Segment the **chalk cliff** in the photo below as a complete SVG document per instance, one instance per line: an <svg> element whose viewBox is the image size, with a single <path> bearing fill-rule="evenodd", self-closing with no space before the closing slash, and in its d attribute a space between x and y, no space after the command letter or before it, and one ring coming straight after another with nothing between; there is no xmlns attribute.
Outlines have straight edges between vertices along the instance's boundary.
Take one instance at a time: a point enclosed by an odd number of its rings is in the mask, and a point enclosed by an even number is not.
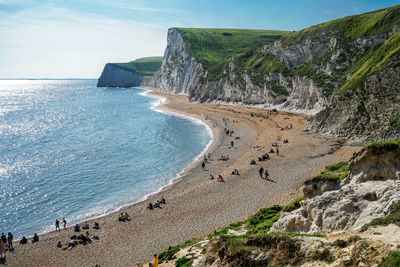
<svg viewBox="0 0 400 267"><path fill-rule="evenodd" d="M171 28L168 32L168 43L160 69L148 84L166 92L188 95L190 100L203 102L218 101L229 103L247 104L314 115L309 128L314 131L338 136L387 140L400 136L400 86L399 82L400 54L400 5L389 8L355 16L348 17L314 26L300 31L287 34L268 44L222 61L215 65L206 67L201 63L205 59L195 53L186 29Z"/></svg>
<svg viewBox="0 0 400 267"><path fill-rule="evenodd" d="M132 87L139 86L143 79L139 73L133 70L129 70L112 63L108 63L104 68L103 72L98 80L97 87Z"/></svg>

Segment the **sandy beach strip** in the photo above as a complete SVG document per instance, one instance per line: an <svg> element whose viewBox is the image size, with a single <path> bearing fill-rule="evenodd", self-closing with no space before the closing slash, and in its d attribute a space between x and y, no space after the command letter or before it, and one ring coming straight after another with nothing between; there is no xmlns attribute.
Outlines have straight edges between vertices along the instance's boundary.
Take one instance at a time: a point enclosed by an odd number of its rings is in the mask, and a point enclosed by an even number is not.
<svg viewBox="0 0 400 267"><path fill-rule="evenodd" d="M14 252L7 254L6 266L93 266L97 264L103 266L131 266L151 260L152 254L195 237L202 237L233 222L244 219L263 207L275 204L285 204L300 194L299 188L304 180L321 170L325 165L342 160L348 160L359 147L351 147L344 144L337 146L339 139L313 134L300 132L307 126L308 122L303 116L281 112L270 116L262 109L206 103L196 104L188 103L186 96L152 92L152 94L166 98L163 108L200 119L209 125L214 135L214 140L207 153L211 153L211 159L203 171L201 167L201 158L185 171L183 175L161 191L149 197L146 201L125 207L119 211L88 222L91 226L95 220L100 223L100 230L89 229L90 234L97 234L101 238L85 246L79 245L71 250L62 250L56 247L57 240L61 240L64 245L74 233L72 228L42 235L38 243L22 245L16 244ZM280 143L280 154L270 153L271 159L254 165L249 165L250 159L256 159L270 150L272 142ZM154 202L162 196L168 201L161 209L149 210L145 209L149 201ZM117 222L118 214L126 211L132 216L132 222ZM258 172L260 166L269 170L271 180L260 179ZM224 176L226 183L221 183L209 179L210 174ZM224 128L234 129L233 137L225 135ZM220 155L229 155L230 161L219 161ZM290 130L280 130L291 123L294 127ZM240 175L230 175L235 168L240 171ZM283 144L283 139L289 139L289 144ZM235 149L228 148L234 141ZM221 119L229 118L227 125Z"/></svg>

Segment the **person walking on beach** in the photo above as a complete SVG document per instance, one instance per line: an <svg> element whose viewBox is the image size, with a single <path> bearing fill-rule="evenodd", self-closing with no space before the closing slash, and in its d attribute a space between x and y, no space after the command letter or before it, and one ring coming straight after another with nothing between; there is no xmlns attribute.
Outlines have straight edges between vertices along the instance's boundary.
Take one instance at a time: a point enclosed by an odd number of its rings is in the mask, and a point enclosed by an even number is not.
<svg viewBox="0 0 400 267"><path fill-rule="evenodd" d="M263 178L263 174L264 170L263 167L260 167L259 172L260 177Z"/></svg>
<svg viewBox="0 0 400 267"><path fill-rule="evenodd" d="M60 224L59 226L60 222L57 220L59 219L56 219L55 223L56 231L58 229L60 232Z"/></svg>
<svg viewBox="0 0 400 267"><path fill-rule="evenodd" d="M67 222L66 221L64 217L62 220L63 226L64 224L64 229L66 229Z"/></svg>
<svg viewBox="0 0 400 267"><path fill-rule="evenodd" d="M13 243L12 245L13 240L13 236L10 231L9 233L8 231L7 239L8 245L8 247L11 251L11 247L13 250Z"/></svg>
<svg viewBox="0 0 400 267"><path fill-rule="evenodd" d="M158 264L159 260L156 253L155 255L154 253L154 267L158 267Z"/></svg>
<svg viewBox="0 0 400 267"><path fill-rule="evenodd" d="M204 172L205 168L205 162L203 160L202 165L202 169Z"/></svg>
<svg viewBox="0 0 400 267"><path fill-rule="evenodd" d="M279 155L279 148L277 146L276 151L278 157Z"/></svg>

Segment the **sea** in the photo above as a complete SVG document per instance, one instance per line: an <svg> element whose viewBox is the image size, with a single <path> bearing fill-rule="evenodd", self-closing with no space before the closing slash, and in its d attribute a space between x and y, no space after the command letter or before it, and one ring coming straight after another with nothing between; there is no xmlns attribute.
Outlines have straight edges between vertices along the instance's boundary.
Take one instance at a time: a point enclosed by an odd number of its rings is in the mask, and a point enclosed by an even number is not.
<svg viewBox="0 0 400 267"><path fill-rule="evenodd" d="M199 120L165 111L159 107L163 99L147 95L147 90L136 88L96 88L97 80L0 80L0 232L12 232L15 238L28 237L36 233L41 234L54 230L54 221L65 218L69 226L75 223L102 216L118 210L124 206L144 200L148 195L159 191L179 176L181 172L203 154L212 141L212 134L209 128Z"/></svg>

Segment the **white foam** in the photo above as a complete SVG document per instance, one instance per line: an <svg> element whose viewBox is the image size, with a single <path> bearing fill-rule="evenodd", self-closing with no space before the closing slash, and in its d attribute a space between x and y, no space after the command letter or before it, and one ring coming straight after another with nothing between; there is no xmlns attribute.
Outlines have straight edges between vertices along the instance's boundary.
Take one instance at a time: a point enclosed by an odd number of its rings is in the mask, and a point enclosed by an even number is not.
<svg viewBox="0 0 400 267"><path fill-rule="evenodd" d="M76 223L80 223L91 220L106 216L114 212L116 212L128 206L136 204L146 200L150 196L156 194L160 192L166 187L172 184L176 179L180 178L184 174L186 170L192 166L196 161L200 159L203 155L210 147L214 139L214 137L211 128L205 123L199 119L191 117L181 114L165 110L159 107L160 105L166 102L166 98L150 95L147 94L152 91L151 90L140 88L141 90L147 90L138 94L140 95L156 99L151 104L150 108L157 112L163 113L172 116L177 116L189 120L193 121L194 123L204 125L207 131L208 136L211 137L209 141L204 149L199 155L194 157L190 162L190 164L182 169L176 176L172 177L168 183L162 186L156 190L142 197L135 201L125 204L121 206L112 207L112 203L108 205L102 209L94 209L86 211L86 213L76 215L69 219L68 225L70 226ZM37 231L39 235L54 231L54 225L46 225L41 227L40 231Z"/></svg>

